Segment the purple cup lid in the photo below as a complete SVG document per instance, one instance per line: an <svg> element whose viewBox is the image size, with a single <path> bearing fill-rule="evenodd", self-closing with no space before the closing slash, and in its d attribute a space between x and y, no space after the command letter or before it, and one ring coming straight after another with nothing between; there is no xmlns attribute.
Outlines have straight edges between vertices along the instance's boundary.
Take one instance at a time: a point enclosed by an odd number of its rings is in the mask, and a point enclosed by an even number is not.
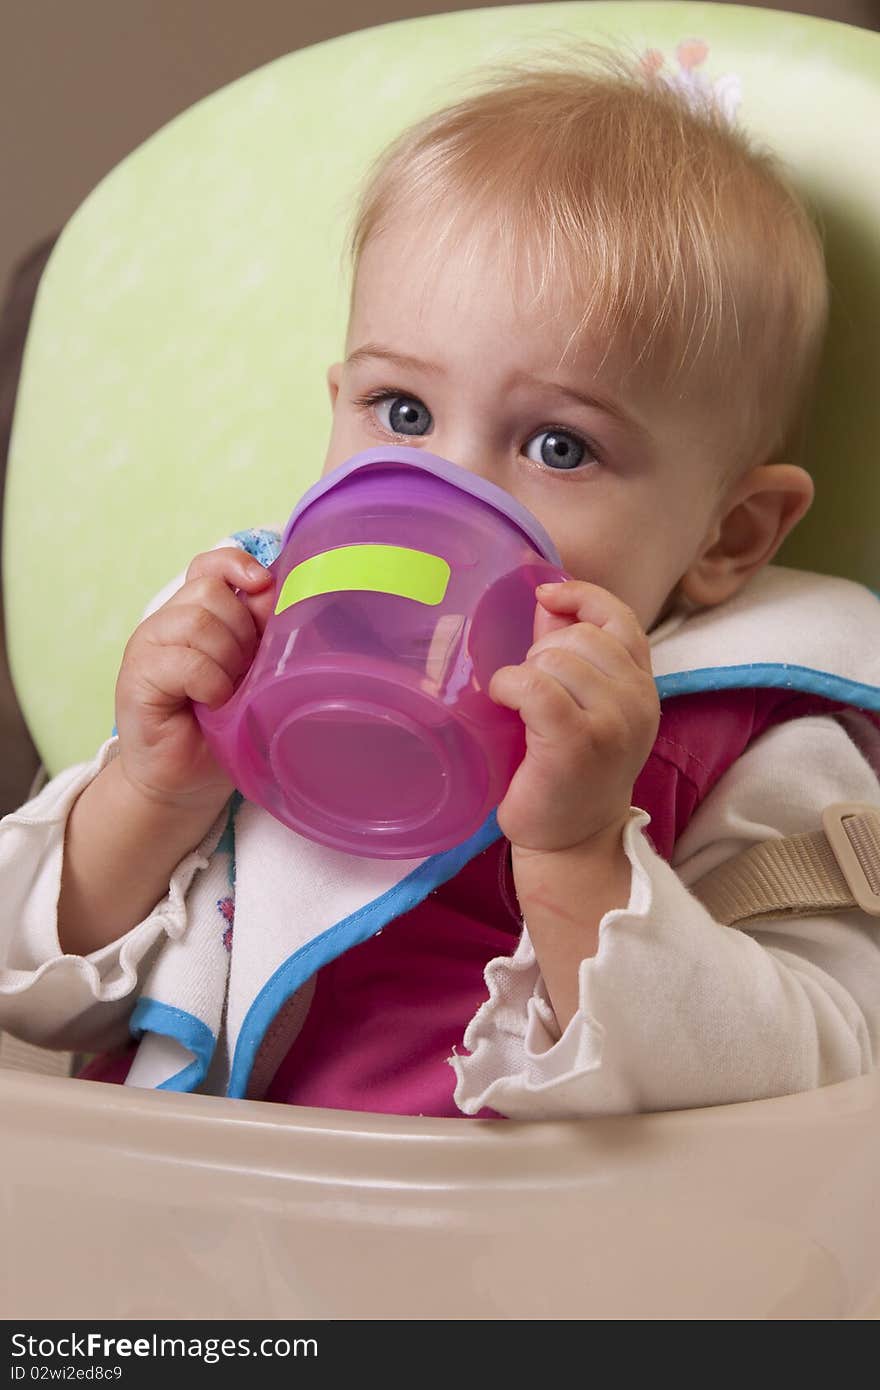
<svg viewBox="0 0 880 1390"><path fill-rule="evenodd" d="M486 502L513 522L535 548L549 562L562 569L561 559L552 539L532 513L502 488L454 463L423 450L394 445L362 451L338 466L312 486L297 503L284 530L281 547L286 546L295 522L307 507L345 477L359 469L390 463L396 463L419 468L443 479Z"/></svg>

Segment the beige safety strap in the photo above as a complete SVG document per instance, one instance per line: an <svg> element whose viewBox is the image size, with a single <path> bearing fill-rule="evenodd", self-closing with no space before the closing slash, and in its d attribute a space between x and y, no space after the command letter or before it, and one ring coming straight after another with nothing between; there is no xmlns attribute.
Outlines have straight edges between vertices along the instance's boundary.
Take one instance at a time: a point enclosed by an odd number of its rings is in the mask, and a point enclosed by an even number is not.
<svg viewBox="0 0 880 1390"><path fill-rule="evenodd" d="M761 919L822 914L859 907L872 916L880 917L880 807L862 803L837 803L822 811L822 831L764 841L725 862L698 881L691 889L717 922L737 927Z"/></svg>

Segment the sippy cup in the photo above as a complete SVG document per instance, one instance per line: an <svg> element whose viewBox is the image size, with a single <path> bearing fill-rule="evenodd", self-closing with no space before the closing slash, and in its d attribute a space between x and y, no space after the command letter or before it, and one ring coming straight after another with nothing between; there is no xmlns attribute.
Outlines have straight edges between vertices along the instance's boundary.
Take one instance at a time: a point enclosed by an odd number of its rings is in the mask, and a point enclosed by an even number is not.
<svg viewBox="0 0 880 1390"><path fill-rule="evenodd" d="M359 856L414 860L456 846L474 833L501 800L525 752L525 728L518 713L492 702L486 689L499 666L521 663L532 643L536 585L568 578L552 541L533 515L500 487L421 449L391 446L360 452L317 482L298 502L284 531L280 551L270 570L275 584L275 606L250 669L228 702L216 710L193 705L207 742L240 791L290 828L319 843Z"/></svg>

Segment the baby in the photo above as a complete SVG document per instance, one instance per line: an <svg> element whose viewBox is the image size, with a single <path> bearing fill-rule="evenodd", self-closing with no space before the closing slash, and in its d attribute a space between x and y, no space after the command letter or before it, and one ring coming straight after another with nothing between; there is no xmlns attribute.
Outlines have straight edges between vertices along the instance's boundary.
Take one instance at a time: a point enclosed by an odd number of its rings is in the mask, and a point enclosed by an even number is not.
<svg viewBox="0 0 880 1390"><path fill-rule="evenodd" d="M333 418L324 472L383 442L422 447L494 482L531 510L554 540L571 581L537 590L533 645L521 664L496 671L488 694L523 718L527 749L491 824L457 850L415 864L357 859L307 842L237 795L204 743L190 701L220 707L252 660L274 598L265 568L278 536L245 531L204 554L153 605L125 648L116 692L117 732L90 763L67 771L0 826L3 919L0 954L0 1026L43 1046L113 1052L85 1070L91 1078L305 1104L413 1114L557 1118L736 1102L821 1086L870 1071L880 1046L880 939L870 917L846 897L834 914L806 901L729 913L699 880L753 846L818 831L829 803L880 801L876 754L878 603L861 585L769 565L812 501L812 480L796 460L828 311L821 240L782 173L719 111L612 57L570 60L497 71L474 92L401 134L369 172L350 239L354 271L345 358L327 371Z"/></svg>

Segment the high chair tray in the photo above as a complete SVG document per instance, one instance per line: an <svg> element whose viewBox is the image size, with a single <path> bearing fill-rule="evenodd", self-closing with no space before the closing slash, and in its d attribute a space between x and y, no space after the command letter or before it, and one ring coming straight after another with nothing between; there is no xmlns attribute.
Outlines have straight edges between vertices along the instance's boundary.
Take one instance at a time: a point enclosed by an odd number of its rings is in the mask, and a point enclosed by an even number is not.
<svg viewBox="0 0 880 1390"><path fill-rule="evenodd" d="M875 1074L801 1095L702 1110L557 1123L425 1119L288 1107L277 1104L148 1091L9 1071L0 1075L0 1106L4 1115L2 1301L6 1318L647 1319L840 1319L880 1317L880 1209L873 1196L880 1163L880 1075Z"/></svg>

